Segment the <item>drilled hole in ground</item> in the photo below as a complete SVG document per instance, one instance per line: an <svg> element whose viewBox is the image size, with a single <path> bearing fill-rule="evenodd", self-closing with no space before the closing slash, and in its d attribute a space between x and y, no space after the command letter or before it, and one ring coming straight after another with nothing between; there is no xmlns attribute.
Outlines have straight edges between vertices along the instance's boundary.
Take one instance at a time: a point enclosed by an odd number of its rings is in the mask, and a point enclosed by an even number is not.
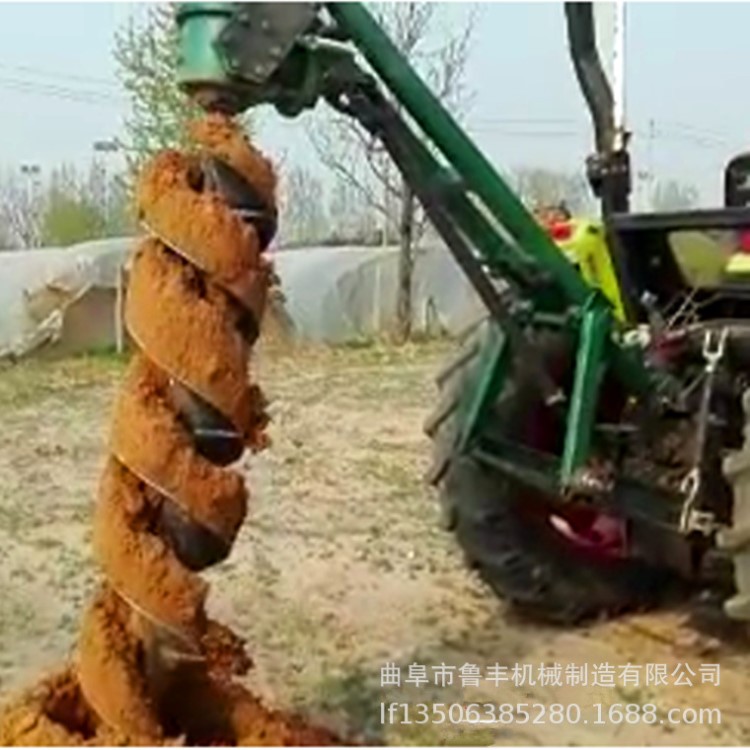
<svg viewBox="0 0 750 750"><path fill-rule="evenodd" d="M237 737L232 726L231 718L224 702L207 679L193 668L188 666L174 670L168 689L163 694L159 709L159 717L166 734L173 737L184 736L188 745L237 745Z"/></svg>
<svg viewBox="0 0 750 750"><path fill-rule="evenodd" d="M85 701L77 683L71 680L64 683L57 689L52 692L45 703L43 709L46 716L52 721L62 726L69 732L80 736L84 741L93 738L96 734L97 721L96 717Z"/></svg>

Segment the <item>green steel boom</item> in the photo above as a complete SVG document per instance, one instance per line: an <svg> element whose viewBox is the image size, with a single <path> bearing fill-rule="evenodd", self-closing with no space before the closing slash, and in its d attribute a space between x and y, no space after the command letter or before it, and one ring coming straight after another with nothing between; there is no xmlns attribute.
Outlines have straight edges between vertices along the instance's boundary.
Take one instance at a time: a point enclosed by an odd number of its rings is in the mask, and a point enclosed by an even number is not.
<svg viewBox="0 0 750 750"><path fill-rule="evenodd" d="M618 379L632 399L657 408L667 384L650 370L639 347L627 344L608 300L585 281L404 57L365 7L359 3L195 3L178 5L181 52L180 82L184 89L206 108L235 113L263 103L275 105L282 114L293 116L321 99L358 120L370 133L381 140L422 203L424 210L486 305L497 327L483 355L484 364L474 388L466 394L460 449L475 449L474 437L505 382L505 373L521 361L538 379L548 399L558 399L567 411L565 444L560 457L542 467L539 463L515 469L527 481L548 486L552 471L556 485L569 486L589 459L602 381L606 371ZM577 349L571 393L560 395L536 352L534 331L547 326L567 332Z"/></svg>

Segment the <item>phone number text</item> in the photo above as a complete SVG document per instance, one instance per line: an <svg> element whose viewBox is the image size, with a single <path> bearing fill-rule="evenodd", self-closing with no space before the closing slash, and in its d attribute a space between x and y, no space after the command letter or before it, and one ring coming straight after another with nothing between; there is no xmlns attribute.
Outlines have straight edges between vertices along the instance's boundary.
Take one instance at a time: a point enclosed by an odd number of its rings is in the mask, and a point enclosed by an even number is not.
<svg viewBox="0 0 750 750"><path fill-rule="evenodd" d="M658 707L654 704L620 703L607 704L597 703L586 705L577 704L507 703L503 704L485 703L416 703L384 703L380 703L380 721L382 725L392 724L580 724L604 725L633 724L721 724L721 711L717 708L674 707L670 708Z"/></svg>

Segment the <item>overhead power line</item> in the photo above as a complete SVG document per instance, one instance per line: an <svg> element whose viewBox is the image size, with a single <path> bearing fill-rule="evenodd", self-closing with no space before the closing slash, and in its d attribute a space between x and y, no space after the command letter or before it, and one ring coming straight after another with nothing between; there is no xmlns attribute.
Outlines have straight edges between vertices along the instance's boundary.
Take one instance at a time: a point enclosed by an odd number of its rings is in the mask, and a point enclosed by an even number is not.
<svg viewBox="0 0 750 750"><path fill-rule="evenodd" d="M469 132L482 133L490 133L509 137L532 138L577 138L588 137L588 132L581 130L550 130L546 131L534 130L506 129L508 128L488 126L470 126L466 127Z"/></svg>
<svg viewBox="0 0 750 750"><path fill-rule="evenodd" d="M482 117L474 119L475 123L486 125L580 125L580 121L572 118L531 117L526 118L520 117L504 117L500 118L490 117Z"/></svg>
<svg viewBox="0 0 750 750"><path fill-rule="evenodd" d="M519 120L503 119L478 119L467 124L467 129L470 133L493 134L510 137L534 139L591 138L591 130L575 120L533 119ZM631 129L637 143L668 142L686 142L704 150L715 150L730 151L736 148L729 134L725 137L697 128L693 131L678 123L670 123L670 127L663 127L656 123L652 127L646 128L636 127ZM575 127L553 128L543 126L556 123L573 125ZM521 127L505 126L514 123ZM530 127L523 127L524 122Z"/></svg>
<svg viewBox="0 0 750 750"><path fill-rule="evenodd" d="M83 104L110 106L124 103L127 99L123 96L120 84L113 80L99 77L46 69L34 66L0 63L0 88L12 92L60 99Z"/></svg>
<svg viewBox="0 0 750 750"><path fill-rule="evenodd" d="M666 120L664 123L667 127L681 130L694 135L726 143L730 135L725 132L720 132L696 126L692 124L679 121Z"/></svg>
<svg viewBox="0 0 750 750"><path fill-rule="evenodd" d="M125 103L127 99L112 92L106 93L88 89L80 89L54 84L37 82L0 75L0 88L19 93L55 98L81 103L112 106Z"/></svg>
<svg viewBox="0 0 750 750"><path fill-rule="evenodd" d="M97 77L50 70L33 66L0 63L0 69L18 73L29 74L36 77L56 79L60 80L90 84L101 86L112 89L117 89L121 86L116 80Z"/></svg>

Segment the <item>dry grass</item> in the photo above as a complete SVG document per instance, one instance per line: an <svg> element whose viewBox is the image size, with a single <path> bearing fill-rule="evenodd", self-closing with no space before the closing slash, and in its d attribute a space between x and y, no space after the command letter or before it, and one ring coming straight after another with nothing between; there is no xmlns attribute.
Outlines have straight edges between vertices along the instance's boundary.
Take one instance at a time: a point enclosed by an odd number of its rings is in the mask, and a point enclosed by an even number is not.
<svg viewBox="0 0 750 750"><path fill-rule="evenodd" d="M245 636L257 664L249 679L271 704L293 706L318 720L373 742L416 744L732 743L747 740L744 697L750 689L747 657L720 652L706 656L669 647L669 638L650 638L647 626L679 632L667 615L637 618L569 633L533 626L509 616L464 567L451 539L439 530L433 494L420 481L430 450L420 425L433 399L432 372L449 348L444 342L396 349L386 346L340 349L310 348L261 352L259 375L271 400L273 448L244 462L253 492L249 518L230 560L211 571L211 610ZM105 445L109 407L124 363L110 357L90 357L54 363L30 363L0 371L0 399L4 420L0 449L0 693L16 689L71 652L80 611L95 580L88 551L89 519ZM483 726L379 725L380 702L559 702L568 703L623 702L626 698L612 690L508 687L405 689L379 687L380 667L386 662L454 665L554 661L625 663L629 660L662 662L723 660L722 686L698 691L662 689L630 698L667 704L722 705L728 712L722 727L611 727L535 725Z"/></svg>

